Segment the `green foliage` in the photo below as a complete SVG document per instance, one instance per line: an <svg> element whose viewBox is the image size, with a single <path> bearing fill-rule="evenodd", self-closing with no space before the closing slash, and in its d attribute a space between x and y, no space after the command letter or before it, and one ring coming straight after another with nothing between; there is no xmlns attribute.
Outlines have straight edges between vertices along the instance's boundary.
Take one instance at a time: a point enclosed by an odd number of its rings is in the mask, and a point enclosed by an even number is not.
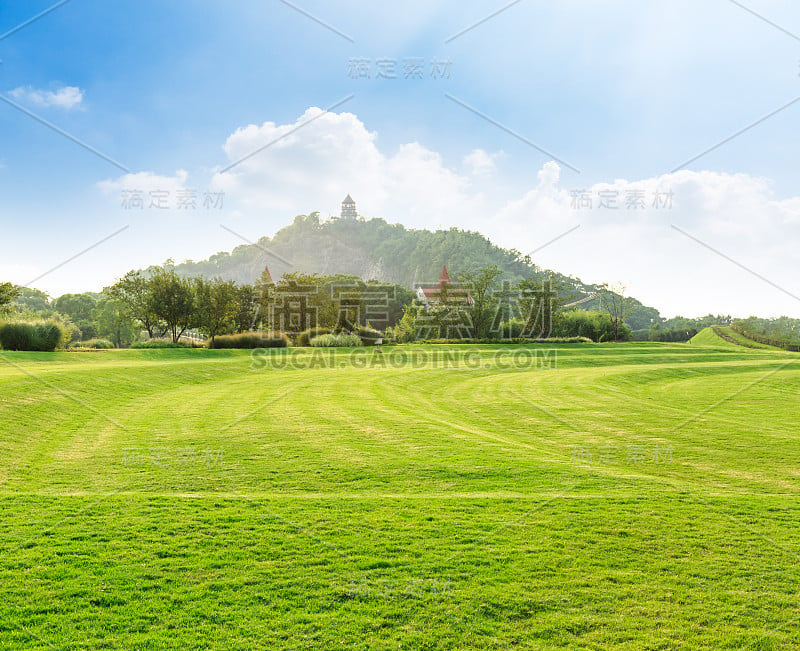
<svg viewBox="0 0 800 651"><path fill-rule="evenodd" d="M79 348L86 349L96 349L101 350L108 349L112 349L116 347L113 342L106 339L97 338L95 339L75 343L70 346L71 349Z"/></svg>
<svg viewBox="0 0 800 651"><path fill-rule="evenodd" d="M251 284L269 263L272 278L300 270L320 275L335 270L338 275L368 279L367 285L384 285L392 288L388 322L380 323L372 316L367 317L373 325L381 329L395 327L403 315L403 306L412 303L413 295L408 288L417 283L434 283L443 265L447 265L456 278L463 271L496 267L510 284L525 280L539 286L549 278L563 303L594 293L598 288L567 276L540 268L528 257L513 249L507 250L493 244L481 234L454 228L436 231L409 229L400 224L389 224L384 219L356 220L320 220L319 214L297 216L293 224L282 229L272 238L262 236L257 243L236 247L231 253L219 252L205 261L184 263L176 268L179 273L193 276L220 277ZM648 327L652 319L660 318L657 311L633 300L629 320L638 322L636 327ZM374 269L391 282L380 283L370 280ZM332 327L336 325L324 321L301 326L299 330L315 325ZM293 267L281 261L280 257L293 260ZM599 308L599 299L586 307Z"/></svg>
<svg viewBox="0 0 800 651"><path fill-rule="evenodd" d="M240 304L240 292L233 281L224 281L219 278L208 280L200 278L193 279L195 296L196 322L199 330L210 337L212 347L217 334L226 332L233 328Z"/></svg>
<svg viewBox="0 0 800 651"><path fill-rule="evenodd" d="M21 313L34 314L52 310L53 308L51 299L48 294L40 290L24 287L17 287L18 294L13 301L13 307Z"/></svg>
<svg viewBox="0 0 800 651"><path fill-rule="evenodd" d="M500 330L504 338L514 339L523 337L523 334L526 330L526 321L518 318L513 318L500 323Z"/></svg>
<svg viewBox="0 0 800 651"><path fill-rule="evenodd" d="M598 292L600 296L603 309L606 311L611 319L613 331L612 340L617 341L629 340L631 336L629 327L625 323L634 310L633 298L625 296L625 287L621 285L611 285L604 283L599 288Z"/></svg>
<svg viewBox="0 0 800 651"><path fill-rule="evenodd" d="M163 349L186 348L196 348L200 346L184 342L175 342L170 338L155 338L144 342L136 342L131 345L131 349Z"/></svg>
<svg viewBox="0 0 800 651"><path fill-rule="evenodd" d="M737 320L732 324L734 329L758 341L763 339L766 344L782 347L786 345L800 345L800 319L794 319L786 316L770 319L765 319L752 316L746 319Z"/></svg>
<svg viewBox="0 0 800 651"><path fill-rule="evenodd" d="M745 338L760 345L775 347L794 352L800 352L800 321L782 317L778 320L757 320L761 323L754 326L753 322L755 318L751 317L747 320L734 322L730 327L733 337ZM773 333L772 336L761 334L765 331ZM753 331L761 326L761 333ZM775 321L779 322L778 327L776 327ZM780 324L781 320L787 321ZM766 321L767 325L762 325Z"/></svg>
<svg viewBox="0 0 800 651"><path fill-rule="evenodd" d="M399 343L408 343L414 341L416 334L415 322L420 311L421 307L413 305L405 305L403 309L402 317L394 328L387 329L387 336Z"/></svg>
<svg viewBox="0 0 800 651"><path fill-rule="evenodd" d="M55 321L47 321L38 323L12 322L0 325L0 346L5 350L18 351L51 352L66 345L69 334L62 324Z"/></svg>
<svg viewBox="0 0 800 651"><path fill-rule="evenodd" d="M193 284L190 279L178 275L172 266L166 264L162 267L156 268L147 282L147 290L154 315L158 321L163 322L166 326L167 332L171 333L173 342L177 342L186 330L198 324L196 297Z"/></svg>
<svg viewBox="0 0 800 651"><path fill-rule="evenodd" d="M359 335L344 333L338 334L324 334L311 339L309 344L313 347L358 347L362 346L362 341Z"/></svg>
<svg viewBox="0 0 800 651"><path fill-rule="evenodd" d="M485 268L472 271L463 271L457 275L459 283L468 292L472 299L472 303L463 308L470 315L471 327L471 336L479 339L487 336L493 324L500 298L493 291L499 277L504 273L495 264Z"/></svg>
<svg viewBox="0 0 800 651"><path fill-rule="evenodd" d="M374 328L367 326L360 326L351 333L359 337L363 345L368 346L377 345L379 341L383 341L385 334Z"/></svg>
<svg viewBox="0 0 800 651"><path fill-rule="evenodd" d="M296 338L296 346L306 347L310 346L310 340L318 336L331 333L331 329L316 327L314 328L310 328L298 334Z"/></svg>
<svg viewBox="0 0 800 651"><path fill-rule="evenodd" d="M657 324L653 324L648 330L644 331L647 335L644 340L664 342L687 342L698 333L697 327L683 328L680 327L666 328L661 327ZM636 340L640 331L633 332L633 339Z"/></svg>
<svg viewBox="0 0 800 651"><path fill-rule="evenodd" d="M19 295L19 288L11 283L0 283L0 314L4 314L10 312L12 303Z"/></svg>
<svg viewBox="0 0 800 651"><path fill-rule="evenodd" d="M547 344L564 344L587 343L594 343L591 338L579 336L569 337L531 338L521 337L512 338L448 339L444 338L438 339L419 340L414 343L421 344L450 344L473 345L510 345Z"/></svg>
<svg viewBox="0 0 800 651"><path fill-rule="evenodd" d="M210 339L207 343L207 348L224 349L247 349L270 348L284 348L290 346L290 338L285 334L281 332L269 332L265 333L255 332L246 332L237 334L225 335L220 335L215 338L213 342Z"/></svg>
<svg viewBox="0 0 800 651"><path fill-rule="evenodd" d="M235 286L233 305L234 309L232 315L233 327L237 333L241 333L249 331L264 323L259 304L259 293L254 285L246 284ZM221 283L225 282L220 279L217 280Z"/></svg>
<svg viewBox="0 0 800 651"><path fill-rule="evenodd" d="M139 323L147 332L150 338L161 338L167 331L166 326L160 318L157 312L152 289L152 279L142 271L131 271L113 285L104 289L104 293L122 304L128 317Z"/></svg>
<svg viewBox="0 0 800 651"><path fill-rule="evenodd" d="M113 346L119 348L130 345L136 338L136 332L135 323L121 301L108 297L103 297L98 302L92 314L97 327L97 331L100 336L111 340Z"/></svg>
<svg viewBox="0 0 800 651"><path fill-rule="evenodd" d="M95 295L90 293L84 293L80 294L65 294L57 298L53 304L54 309L61 314L68 316L81 332L81 338L85 340L93 338L99 333L94 318L94 313L97 303L97 299Z"/></svg>
<svg viewBox="0 0 800 651"><path fill-rule="evenodd" d="M585 337L595 342L600 342L630 339L630 329L623 324L617 325L608 313L597 310L583 310L573 309L560 312L554 320L553 334L557 337Z"/></svg>
<svg viewBox="0 0 800 651"><path fill-rule="evenodd" d="M256 281L255 275L269 263L274 279L287 272L302 269L321 274L333 269L342 274L370 279L370 269L378 268L382 277L403 287L410 287L416 281L433 283L444 263L457 273L467 267L484 268L496 265L512 280L522 279L537 271L530 259L513 250L506 250L493 244L481 234L454 228L436 231L408 229L399 224L388 224L384 219L321 221L318 214L296 216L294 223L280 230L273 238L261 237L256 244L237 247L230 253L217 253L205 261L178 265L178 272L188 275L212 277L218 275L244 284ZM295 266L291 268L270 253L292 260ZM399 306L395 311L398 319L401 315Z"/></svg>

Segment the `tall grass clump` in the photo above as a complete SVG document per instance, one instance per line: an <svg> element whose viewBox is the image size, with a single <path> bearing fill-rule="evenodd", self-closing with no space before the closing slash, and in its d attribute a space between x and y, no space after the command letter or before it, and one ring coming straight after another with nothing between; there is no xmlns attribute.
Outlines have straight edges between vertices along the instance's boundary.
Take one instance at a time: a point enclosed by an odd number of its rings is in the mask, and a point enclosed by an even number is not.
<svg viewBox="0 0 800 651"><path fill-rule="evenodd" d="M329 328L317 327L312 327L298 334L296 338L296 346L306 347L310 346L311 339L323 335L332 333Z"/></svg>
<svg viewBox="0 0 800 651"><path fill-rule="evenodd" d="M93 349L102 350L115 348L114 344L109 340L100 338L95 338L90 340L78 342L71 344L70 348L87 349Z"/></svg>
<svg viewBox="0 0 800 651"><path fill-rule="evenodd" d="M326 334L318 336L310 340L311 347L358 347L362 346L362 341L360 337L354 334L341 333L339 334Z"/></svg>
<svg viewBox="0 0 800 651"><path fill-rule="evenodd" d="M131 348L136 349L163 349L186 348L202 347L200 346L184 342L173 342L171 338L154 338L143 342L132 343Z"/></svg>
<svg viewBox="0 0 800 651"><path fill-rule="evenodd" d="M368 326L359 326L353 334L357 335L360 338L363 345L368 346L376 345L383 340L384 334L378 330Z"/></svg>
<svg viewBox="0 0 800 651"><path fill-rule="evenodd" d="M15 322L3 324L0 328L0 345L4 350L15 351L51 352L58 348L63 348L67 343L69 336L68 330L61 324L54 321L32 322Z"/></svg>
<svg viewBox="0 0 800 651"><path fill-rule="evenodd" d="M214 339L213 346L210 339L206 343L209 348L222 349L246 349L269 348L284 348L290 346L290 339L284 332L270 332L266 333L254 332L243 333L230 335L217 335Z"/></svg>

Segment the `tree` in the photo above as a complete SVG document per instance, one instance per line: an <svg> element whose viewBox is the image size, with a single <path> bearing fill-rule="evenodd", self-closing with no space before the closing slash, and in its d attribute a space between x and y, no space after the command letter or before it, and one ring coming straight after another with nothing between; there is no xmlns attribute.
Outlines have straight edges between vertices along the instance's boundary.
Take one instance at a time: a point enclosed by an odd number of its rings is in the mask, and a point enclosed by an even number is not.
<svg viewBox="0 0 800 651"><path fill-rule="evenodd" d="M260 277L255 284L254 308L259 322L262 326L266 325L266 329L270 330L275 329L270 316L274 306L275 296L275 283L267 266L266 265Z"/></svg>
<svg viewBox="0 0 800 651"><path fill-rule="evenodd" d="M194 286L196 298L197 326L209 336L213 347L216 335L223 333L233 327L239 303L239 294L238 289L233 281L224 281L218 277L210 281L199 278L194 279Z"/></svg>
<svg viewBox="0 0 800 651"><path fill-rule="evenodd" d="M337 309L333 299L323 286L324 278L316 274L294 272L284 274L276 285L272 302L268 307L268 314L274 328L287 332L298 333L309 328L318 327L334 328L337 321Z"/></svg>
<svg viewBox="0 0 800 651"><path fill-rule="evenodd" d="M83 340L91 339L97 335L97 328L93 318L93 312L97 304L97 300L93 294L87 293L80 294L65 294L57 298L53 305L57 312L69 316L73 323L80 329Z"/></svg>
<svg viewBox="0 0 800 651"><path fill-rule="evenodd" d="M108 339L118 348L130 345L136 338L135 322L129 315L125 306L119 301L105 296L98 301L93 313L93 317L97 327L97 331L100 336Z"/></svg>
<svg viewBox="0 0 800 651"><path fill-rule="evenodd" d="M603 308L611 318L614 326L614 341L620 341L620 335L625 331L624 324L625 320L631 313L635 307L631 298L624 295L626 288L620 284L610 286L607 282L599 286L599 293Z"/></svg>
<svg viewBox="0 0 800 651"><path fill-rule="evenodd" d="M516 312L523 324L520 336L539 338L546 338L552 336L554 315L568 300L572 300L575 295L574 287L567 284L562 278L554 278L552 274L532 277L521 281L514 286L510 296L517 301Z"/></svg>
<svg viewBox="0 0 800 651"><path fill-rule="evenodd" d="M498 296L493 292L498 278L504 273L495 265L490 266L476 271L461 272L458 276L459 283L468 291L473 301L466 309L471 317L473 334L473 338L483 338L488 336L492 327L499 304Z"/></svg>
<svg viewBox="0 0 800 651"><path fill-rule="evenodd" d="M48 294L42 291L25 287L17 287L17 295L13 301L13 305L18 311L32 313L52 311L53 308L51 300Z"/></svg>
<svg viewBox="0 0 800 651"><path fill-rule="evenodd" d="M254 285L246 284L236 286L235 291L236 304L233 316L233 322L235 330L240 333L250 331L256 328L263 320L261 312L261 308L258 299L258 292Z"/></svg>
<svg viewBox="0 0 800 651"><path fill-rule="evenodd" d="M10 283L0 283L0 314L11 312L11 305L14 300L19 294L19 288Z"/></svg>
<svg viewBox="0 0 800 651"><path fill-rule="evenodd" d="M154 316L165 324L167 331L171 333L173 343L177 342L186 330L197 325L197 319L194 286L189 279L179 276L171 266L167 265L155 269L153 276L146 282L152 302L152 308Z"/></svg>
<svg viewBox="0 0 800 651"><path fill-rule="evenodd" d="M131 271L113 285L103 290L106 295L119 301L124 307L129 316L140 323L143 328L147 331L150 338L163 336L166 332L166 327L161 319L157 315L153 300L151 288L152 278L148 278L140 271Z"/></svg>

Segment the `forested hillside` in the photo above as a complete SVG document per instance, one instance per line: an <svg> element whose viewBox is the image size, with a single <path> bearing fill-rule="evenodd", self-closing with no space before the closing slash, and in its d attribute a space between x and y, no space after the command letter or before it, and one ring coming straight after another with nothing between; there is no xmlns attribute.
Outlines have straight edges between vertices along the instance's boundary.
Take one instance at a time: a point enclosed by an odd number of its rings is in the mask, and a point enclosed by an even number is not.
<svg viewBox="0 0 800 651"><path fill-rule="evenodd" d="M541 271L520 253L503 249L493 244L481 234L457 229L435 231L408 229L400 224L390 224L382 219L333 219L322 221L317 213L297 216L292 224L280 230L271 238L262 236L257 243L238 246L230 253L218 253L201 262L184 262L175 268L182 275L218 276L244 283L251 283L258 278L265 265L269 265L274 279L291 270L323 274L351 274L364 278L398 283L410 287L416 282L436 282L443 264L454 274L467 269L485 267L495 264L505 272L504 280L513 281L520 280Z"/></svg>
<svg viewBox="0 0 800 651"><path fill-rule="evenodd" d="M514 283L527 278L552 276L556 286L568 293L569 300L577 300L595 293L599 286L586 284L581 280L539 267L532 258L518 251L501 248L479 233L455 228L433 231L407 228L400 224L390 224L382 219L321 219L318 213L296 216L293 223L277 232L274 237L262 237L256 243L239 245L231 253L219 252L203 262L186 261L175 266L179 274L189 276L220 277L242 283L254 283L267 265L274 280L291 271L324 274L351 274L365 279L396 283L411 288L416 283L433 283L438 279L442 266L446 265L452 276L457 277L460 272L496 265L503 273L502 282ZM661 320L658 311L632 299L634 309L625 319L633 329L648 327L652 322ZM582 303L581 308L598 309L602 307L598 299Z"/></svg>

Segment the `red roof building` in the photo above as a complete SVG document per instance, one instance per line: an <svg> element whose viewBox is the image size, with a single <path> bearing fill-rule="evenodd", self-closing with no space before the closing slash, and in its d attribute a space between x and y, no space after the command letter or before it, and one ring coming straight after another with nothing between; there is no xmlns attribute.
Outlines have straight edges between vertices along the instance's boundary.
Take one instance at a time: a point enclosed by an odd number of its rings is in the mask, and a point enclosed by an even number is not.
<svg viewBox="0 0 800 651"><path fill-rule="evenodd" d="M443 266L438 283L435 285L421 285L417 287L417 297L420 303L429 307L440 304L444 301L448 303L465 304L470 305L474 303L473 299L469 294L468 290L453 284L447 271L446 266Z"/></svg>

